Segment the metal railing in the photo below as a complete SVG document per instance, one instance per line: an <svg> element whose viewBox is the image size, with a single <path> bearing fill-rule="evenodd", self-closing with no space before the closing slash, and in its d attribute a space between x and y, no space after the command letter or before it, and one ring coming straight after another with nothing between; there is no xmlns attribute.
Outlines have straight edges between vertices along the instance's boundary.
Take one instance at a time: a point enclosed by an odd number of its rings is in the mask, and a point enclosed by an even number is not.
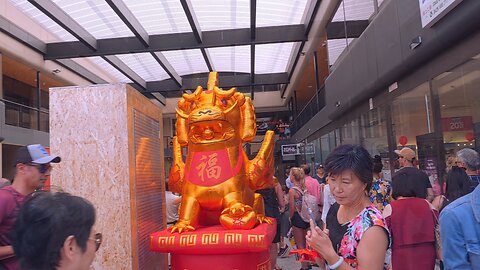
<svg viewBox="0 0 480 270"><path fill-rule="evenodd" d="M5 103L5 124L24 128L37 130L47 132L49 132L49 113L47 110L34 108L26 105L3 99L0 100Z"/></svg>
<svg viewBox="0 0 480 270"><path fill-rule="evenodd" d="M310 100L294 120L291 126L291 130L292 136L303 126L319 112L325 105L325 88L321 88Z"/></svg>

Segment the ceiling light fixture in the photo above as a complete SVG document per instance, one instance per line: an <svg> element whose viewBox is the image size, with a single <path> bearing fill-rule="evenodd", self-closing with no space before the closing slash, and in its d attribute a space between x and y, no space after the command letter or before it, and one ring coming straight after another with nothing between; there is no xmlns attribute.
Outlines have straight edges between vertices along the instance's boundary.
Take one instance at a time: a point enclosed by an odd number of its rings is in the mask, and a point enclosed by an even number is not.
<svg viewBox="0 0 480 270"><path fill-rule="evenodd" d="M53 72L51 73L56 74L61 72L61 70L57 69L55 69L51 71Z"/></svg>

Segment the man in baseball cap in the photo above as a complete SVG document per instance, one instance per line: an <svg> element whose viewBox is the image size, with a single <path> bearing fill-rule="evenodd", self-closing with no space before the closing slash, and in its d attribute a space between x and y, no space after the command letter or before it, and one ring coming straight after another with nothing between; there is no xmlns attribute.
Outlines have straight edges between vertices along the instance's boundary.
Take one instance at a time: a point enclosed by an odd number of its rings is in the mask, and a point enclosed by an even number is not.
<svg viewBox="0 0 480 270"><path fill-rule="evenodd" d="M431 202L434 197L432 186L429 179L428 175L424 172L418 169L414 164L416 159L416 155L415 151L407 147L405 147L400 150L393 151L398 155L398 159L400 167L401 167L400 171L407 173L410 175L415 175L415 178L418 179L418 184L417 191L418 197L425 198Z"/></svg>
<svg viewBox="0 0 480 270"><path fill-rule="evenodd" d="M39 144L34 144L21 147L17 150L14 161L15 170L15 174L11 185L0 188L0 269L19 269L19 266L14 256L13 249L11 245L10 232L15 221L20 208L33 192L43 185L47 179L52 168L50 163L59 163L61 158L53 155L49 155L43 146Z"/></svg>

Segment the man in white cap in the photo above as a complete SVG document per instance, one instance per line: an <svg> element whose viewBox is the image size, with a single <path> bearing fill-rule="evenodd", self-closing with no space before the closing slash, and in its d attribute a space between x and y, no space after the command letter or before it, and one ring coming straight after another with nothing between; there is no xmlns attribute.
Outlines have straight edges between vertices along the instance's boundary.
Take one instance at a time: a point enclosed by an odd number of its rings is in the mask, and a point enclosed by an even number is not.
<svg viewBox="0 0 480 270"><path fill-rule="evenodd" d="M395 150L395 152L398 156L399 164L401 168L401 171L408 170L410 174L418 174L417 179L422 179L418 184L417 192L415 197L424 198L431 202L434 197L433 189L427 174L416 167L414 163L416 159L416 154L411 148L405 147L400 150Z"/></svg>
<svg viewBox="0 0 480 270"><path fill-rule="evenodd" d="M43 186L49 175L51 170L51 163L57 163L61 161L61 157L50 155L41 144L34 144L21 147L17 150L14 162L15 170L15 174L11 185L0 188L0 268L4 268L8 270L15 269L19 269L18 263L14 256L13 249L11 245L10 232L21 207L24 203L34 191Z"/></svg>

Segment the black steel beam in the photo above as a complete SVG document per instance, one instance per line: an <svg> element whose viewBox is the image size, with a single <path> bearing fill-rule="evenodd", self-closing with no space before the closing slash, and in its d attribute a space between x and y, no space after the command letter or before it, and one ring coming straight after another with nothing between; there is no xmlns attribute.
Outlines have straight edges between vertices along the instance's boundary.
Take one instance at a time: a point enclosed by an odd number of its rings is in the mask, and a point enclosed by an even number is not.
<svg viewBox="0 0 480 270"><path fill-rule="evenodd" d="M104 80L95 74L91 72L76 62L70 59L58 59L60 60L56 60L56 62L75 73L91 82L91 83L98 84L103 84L108 82Z"/></svg>
<svg viewBox="0 0 480 270"><path fill-rule="evenodd" d="M132 70L122 61L121 61L118 57L114 56L109 55L111 56L102 56L102 58L131 80L137 85L141 87L141 89L146 90L147 86L145 80L142 78Z"/></svg>
<svg viewBox="0 0 480 270"><path fill-rule="evenodd" d="M264 85L283 84L288 83L288 73L256 74L255 78L256 78L255 84L251 84L251 76L249 73L233 74L225 74L219 73L219 87L227 88L234 87L240 87ZM146 85L147 92L179 91L195 89L198 85L206 86L207 83L208 73L202 73L195 76L186 76L182 77L183 86L179 87L172 79L157 81L147 82Z"/></svg>
<svg viewBox="0 0 480 270"><path fill-rule="evenodd" d="M132 13L122 0L105 0L124 23L134 34L143 44L144 46L149 47L149 37L147 32L141 24Z"/></svg>
<svg viewBox="0 0 480 270"><path fill-rule="evenodd" d="M207 66L210 72L215 70L214 67L213 62L207 49L203 48L200 49Z"/></svg>
<svg viewBox="0 0 480 270"><path fill-rule="evenodd" d="M256 39L256 13L257 1L255 0L250 0L250 23L251 39L254 40Z"/></svg>
<svg viewBox="0 0 480 270"><path fill-rule="evenodd" d="M92 50L97 50L97 40L86 30L78 23L52 1L50 0L28 0L29 2L58 24L75 37L83 44Z"/></svg>
<svg viewBox="0 0 480 270"><path fill-rule="evenodd" d="M151 54L162 67L172 79L176 82L178 86L181 86L182 84L182 79L174 69L173 66L172 66L161 52L152 52Z"/></svg>
<svg viewBox="0 0 480 270"><path fill-rule="evenodd" d="M250 47L251 61L251 71L250 69L251 82L252 86L255 82L255 45L251 45Z"/></svg>
<svg viewBox="0 0 480 270"><path fill-rule="evenodd" d="M4 17L0 15L0 31L6 34L20 42L41 53L44 54L46 53L47 45L42 41L19 27Z"/></svg>
<svg viewBox="0 0 480 270"><path fill-rule="evenodd" d="M305 41L307 37L305 34L305 24L294 25L263 27L256 28L256 40L252 41L250 28L209 31L202 32L202 42L200 45L192 33L179 33L173 34L151 35L149 37L150 46L147 48L135 37L129 37L102 39L97 40L97 50L94 51L87 47L79 41L52 43L47 44L47 53L44 58L48 60L67 58L73 58L97 56L161 51L178 50L210 48L214 47L235 46L247 45Z"/></svg>
<svg viewBox="0 0 480 270"><path fill-rule="evenodd" d="M327 39L331 39L358 38L362 34L369 24L369 20L357 20L355 21L350 21L342 22L344 21L335 22L331 22L327 27ZM347 29L347 33L345 33L345 29Z"/></svg>
<svg viewBox="0 0 480 270"><path fill-rule="evenodd" d="M198 43L202 43L202 32L199 24L195 14L191 3L190 0L180 0L181 3L185 13L193 32L194 36Z"/></svg>

